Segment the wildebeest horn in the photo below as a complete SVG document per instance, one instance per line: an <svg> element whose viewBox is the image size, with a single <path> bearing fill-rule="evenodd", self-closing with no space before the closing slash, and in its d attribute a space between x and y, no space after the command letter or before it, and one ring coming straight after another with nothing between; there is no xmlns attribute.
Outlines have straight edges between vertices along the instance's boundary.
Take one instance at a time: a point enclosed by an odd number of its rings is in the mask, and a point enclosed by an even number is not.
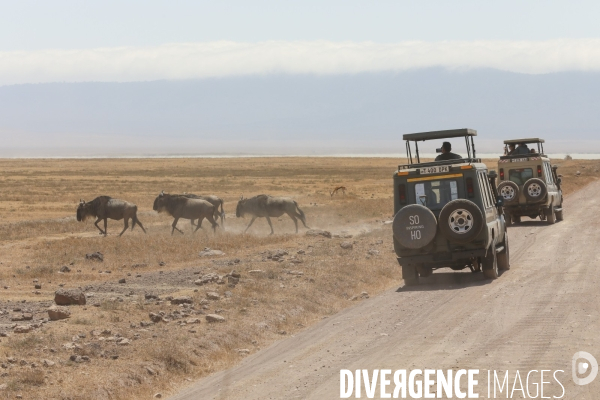
<svg viewBox="0 0 600 400"><path fill-rule="evenodd" d="M243 193L240 198L240 200L243 200Z"/></svg>
<svg viewBox="0 0 600 400"><path fill-rule="evenodd" d="M163 196L164 194L164 190L162 191L161 192L159 196Z"/></svg>

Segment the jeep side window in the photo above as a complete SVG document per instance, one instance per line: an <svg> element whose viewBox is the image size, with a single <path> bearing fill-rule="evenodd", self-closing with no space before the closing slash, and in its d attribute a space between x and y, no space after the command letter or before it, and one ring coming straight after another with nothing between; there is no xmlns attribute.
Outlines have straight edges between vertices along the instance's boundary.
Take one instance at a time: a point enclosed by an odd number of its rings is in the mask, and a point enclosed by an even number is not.
<svg viewBox="0 0 600 400"><path fill-rule="evenodd" d="M549 163L544 162L544 166L545 168L546 180L549 185L553 185L554 184L552 172Z"/></svg>
<svg viewBox="0 0 600 400"><path fill-rule="evenodd" d="M478 179L481 190L484 206L486 209L492 207L492 202L490 198L489 187L486 183L487 180L485 176L485 173L478 173Z"/></svg>

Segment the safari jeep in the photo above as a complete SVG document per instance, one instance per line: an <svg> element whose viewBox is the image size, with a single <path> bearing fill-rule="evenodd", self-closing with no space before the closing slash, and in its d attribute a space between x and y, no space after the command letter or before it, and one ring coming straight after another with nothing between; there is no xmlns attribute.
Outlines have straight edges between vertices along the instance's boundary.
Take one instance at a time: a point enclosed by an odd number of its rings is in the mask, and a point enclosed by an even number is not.
<svg viewBox="0 0 600 400"><path fill-rule="evenodd" d="M395 216L393 222L394 247L406 286L418 284L420 277L428 277L435 269L448 268L455 270L470 268L473 273L483 271L485 278L494 279L498 277L498 270L510 269L508 237L502 211L503 200L496 197L495 171L488 173L486 165L476 158L473 137L477 135L476 130L466 129L451 130L406 134L402 136L406 143L408 164L400 165L394 175L394 204ZM417 142L464 137L467 149L466 158L421 163ZM415 148L415 159L413 159L411 142Z"/></svg>
<svg viewBox="0 0 600 400"><path fill-rule="evenodd" d="M544 154L543 146L544 140L537 138L505 140L505 156L500 157L498 165L499 173L498 192L504 201L505 217L508 225L521 222L521 216L527 216L533 219L539 217L542 221L546 220L551 224L563 220L563 199L561 187L561 177L556 173L557 167L551 165L550 159ZM509 146L515 146L514 151L509 151ZM528 148L527 144L534 144L533 149Z"/></svg>

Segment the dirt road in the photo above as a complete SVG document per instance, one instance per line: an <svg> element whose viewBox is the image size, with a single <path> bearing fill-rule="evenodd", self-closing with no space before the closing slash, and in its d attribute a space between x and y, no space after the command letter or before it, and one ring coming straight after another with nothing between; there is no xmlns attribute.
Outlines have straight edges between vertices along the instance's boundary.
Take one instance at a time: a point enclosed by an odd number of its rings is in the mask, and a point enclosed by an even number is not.
<svg viewBox="0 0 600 400"><path fill-rule="evenodd" d="M281 341L249 357L236 367L208 377L185 389L171 399L334 399L340 396L340 369L464 369L480 369L478 392L481 398L487 398L487 370L509 371L509 383L512 388L515 371L519 370L523 380L530 370L565 370L557 375L564 386L567 399L595 399L600 391L600 377L587 386L576 386L571 378L571 358L576 351L586 351L600 358L600 296L597 266L600 261L600 215L597 211L600 197L600 184L595 183L571 195L565 202L565 221L550 226L538 221L526 222L509 230L512 268L495 281L485 281L480 274L441 270L416 289L401 287L365 301L336 315L297 335ZM546 386L544 396L560 396L562 389L547 374L544 380L554 383ZM520 390L512 398L522 398ZM530 385L533 396L535 387Z"/></svg>

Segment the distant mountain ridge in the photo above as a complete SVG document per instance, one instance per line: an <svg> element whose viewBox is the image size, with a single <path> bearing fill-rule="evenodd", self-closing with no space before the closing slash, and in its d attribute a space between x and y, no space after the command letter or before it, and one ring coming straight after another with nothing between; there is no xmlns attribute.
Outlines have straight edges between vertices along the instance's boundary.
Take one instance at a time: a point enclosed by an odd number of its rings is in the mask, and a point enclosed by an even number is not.
<svg viewBox="0 0 600 400"><path fill-rule="evenodd" d="M518 74L486 69L459 71L431 68L398 73L376 73L330 76L298 75L276 75L179 81L165 81L122 83L61 83L0 86L0 135L4 138L0 156L27 155L95 155L127 152L132 155L177 153L186 154L218 153L223 154L297 154L337 152L402 152L401 134L429 130L469 127L479 130L479 150L486 152L496 151L502 138L541 136L558 146L552 152L600 152L600 73L572 72L538 75Z"/></svg>

